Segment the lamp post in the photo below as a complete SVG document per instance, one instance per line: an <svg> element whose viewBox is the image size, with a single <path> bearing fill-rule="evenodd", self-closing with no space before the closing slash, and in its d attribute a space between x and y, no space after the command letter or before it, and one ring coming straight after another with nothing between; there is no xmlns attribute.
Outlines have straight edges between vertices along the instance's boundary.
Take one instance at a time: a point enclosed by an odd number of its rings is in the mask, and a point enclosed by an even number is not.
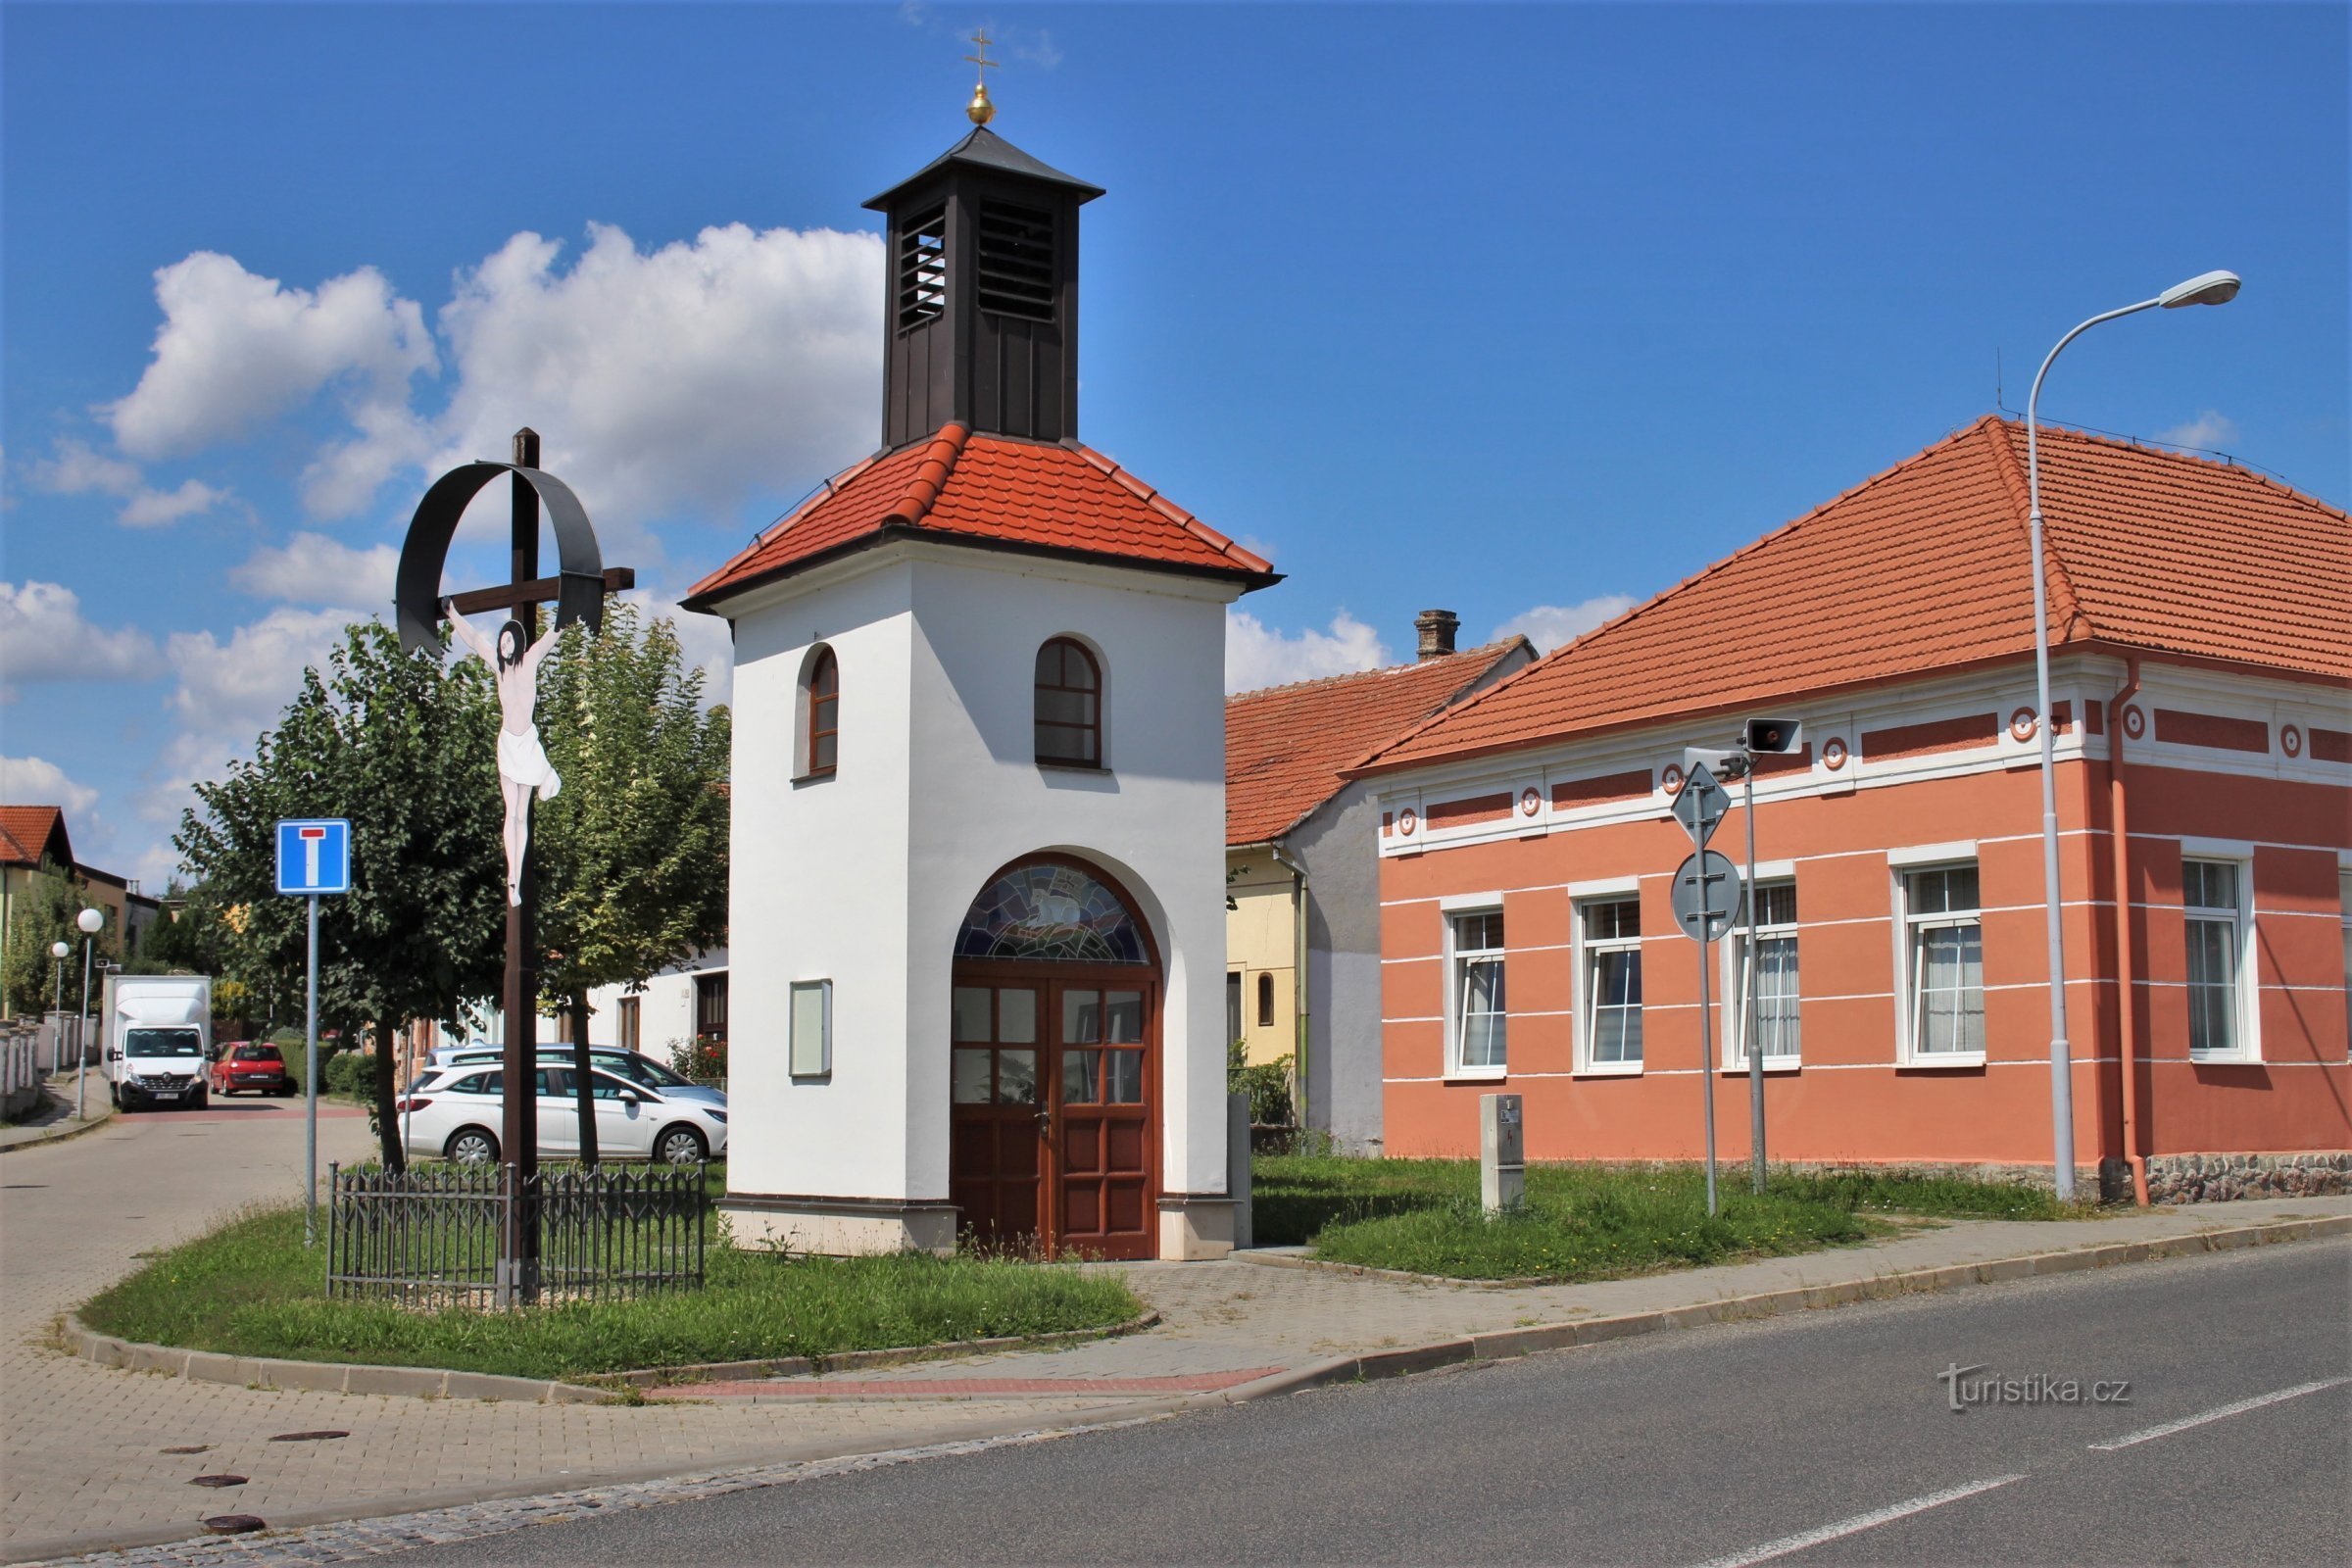
<svg viewBox="0 0 2352 1568"><path fill-rule="evenodd" d="M2092 326L2152 308L2227 304L2242 286L2236 273L2217 270L2185 280L2153 298L2089 318L2066 333L2047 355L2034 380L2027 413L2030 525L2032 556L2049 1002L2051 1020L2050 1053L2055 1188L2060 1200L2072 1200L2075 1191L2070 1045L2067 1026L2054 770L2054 742L2049 686L2048 616L2044 562L2044 526L2038 487L2037 400L2041 384L2056 357L2076 338Z"/></svg>
<svg viewBox="0 0 2352 1568"><path fill-rule="evenodd" d="M76 923L83 936L85 966L80 1017L76 1039L75 1120L83 1120L87 1055L86 1039L91 952L95 934L102 928L104 917L101 911L92 907L85 907L78 914Z"/></svg>
<svg viewBox="0 0 2352 1568"><path fill-rule="evenodd" d="M63 1030L62 1004L62 969L64 961L71 952L70 946L63 940L53 941L50 951L54 960L52 1027L55 1032L53 1038L52 1072L62 1067Z"/></svg>

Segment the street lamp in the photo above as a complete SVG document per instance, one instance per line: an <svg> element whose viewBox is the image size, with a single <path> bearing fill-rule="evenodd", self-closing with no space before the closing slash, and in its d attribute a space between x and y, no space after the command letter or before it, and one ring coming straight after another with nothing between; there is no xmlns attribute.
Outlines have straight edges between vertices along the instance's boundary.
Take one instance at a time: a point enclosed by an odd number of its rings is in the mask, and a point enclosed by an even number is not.
<svg viewBox="0 0 2352 1568"><path fill-rule="evenodd" d="M54 960L52 1023L53 1033L52 1071L62 1068L63 1028L62 1005L62 965L72 949L64 940L52 942L50 951Z"/></svg>
<svg viewBox="0 0 2352 1568"><path fill-rule="evenodd" d="M85 968L79 1027L77 1031L75 1119L80 1121L84 1115L84 1088L88 1054L86 1040L91 951L95 935L103 926L104 914L95 907L85 907L78 913L76 924L84 936Z"/></svg>
<svg viewBox="0 0 2352 1568"><path fill-rule="evenodd" d="M2048 617L2044 563L2044 530L2038 484L2037 393L2053 362L2071 341L2094 325L2152 308L2226 304L2238 294L2241 284L2236 273L2217 270L2183 280L2154 298L2089 318L2063 336L2044 360L2033 383L2028 409L2030 514L2033 578L2049 1000L2055 1189L2060 1200L2072 1200L2075 1191L2070 1047L2067 1028L2054 772L2054 743L2049 687Z"/></svg>

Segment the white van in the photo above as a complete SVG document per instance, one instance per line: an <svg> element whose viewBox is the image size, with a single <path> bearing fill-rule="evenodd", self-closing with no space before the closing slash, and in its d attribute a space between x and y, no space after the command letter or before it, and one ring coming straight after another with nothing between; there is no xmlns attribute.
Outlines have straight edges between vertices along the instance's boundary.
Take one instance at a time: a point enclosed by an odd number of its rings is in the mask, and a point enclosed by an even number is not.
<svg viewBox="0 0 2352 1568"><path fill-rule="evenodd" d="M206 1076L211 1047L211 978L201 976L115 974L105 980L103 1069L115 1106L124 1112L152 1104L204 1106L207 1102Z"/></svg>

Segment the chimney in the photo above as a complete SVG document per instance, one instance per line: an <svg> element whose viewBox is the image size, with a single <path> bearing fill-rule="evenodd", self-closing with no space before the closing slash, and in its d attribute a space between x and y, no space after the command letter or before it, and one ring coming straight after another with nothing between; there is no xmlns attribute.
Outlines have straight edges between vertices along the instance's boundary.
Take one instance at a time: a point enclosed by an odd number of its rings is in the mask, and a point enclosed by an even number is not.
<svg viewBox="0 0 2352 1568"><path fill-rule="evenodd" d="M1423 661L1450 656L1455 653L1455 637L1459 622L1458 616L1446 609L1426 610L1416 616L1415 623L1418 634L1418 658Z"/></svg>

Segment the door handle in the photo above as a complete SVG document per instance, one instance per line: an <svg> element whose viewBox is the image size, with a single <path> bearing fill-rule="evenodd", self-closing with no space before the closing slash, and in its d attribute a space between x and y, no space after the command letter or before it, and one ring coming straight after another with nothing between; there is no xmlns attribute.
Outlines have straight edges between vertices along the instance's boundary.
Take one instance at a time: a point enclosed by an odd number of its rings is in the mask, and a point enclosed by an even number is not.
<svg viewBox="0 0 2352 1568"><path fill-rule="evenodd" d="M1042 1132L1050 1132L1053 1118L1051 1106L1042 1103L1034 1114Z"/></svg>

